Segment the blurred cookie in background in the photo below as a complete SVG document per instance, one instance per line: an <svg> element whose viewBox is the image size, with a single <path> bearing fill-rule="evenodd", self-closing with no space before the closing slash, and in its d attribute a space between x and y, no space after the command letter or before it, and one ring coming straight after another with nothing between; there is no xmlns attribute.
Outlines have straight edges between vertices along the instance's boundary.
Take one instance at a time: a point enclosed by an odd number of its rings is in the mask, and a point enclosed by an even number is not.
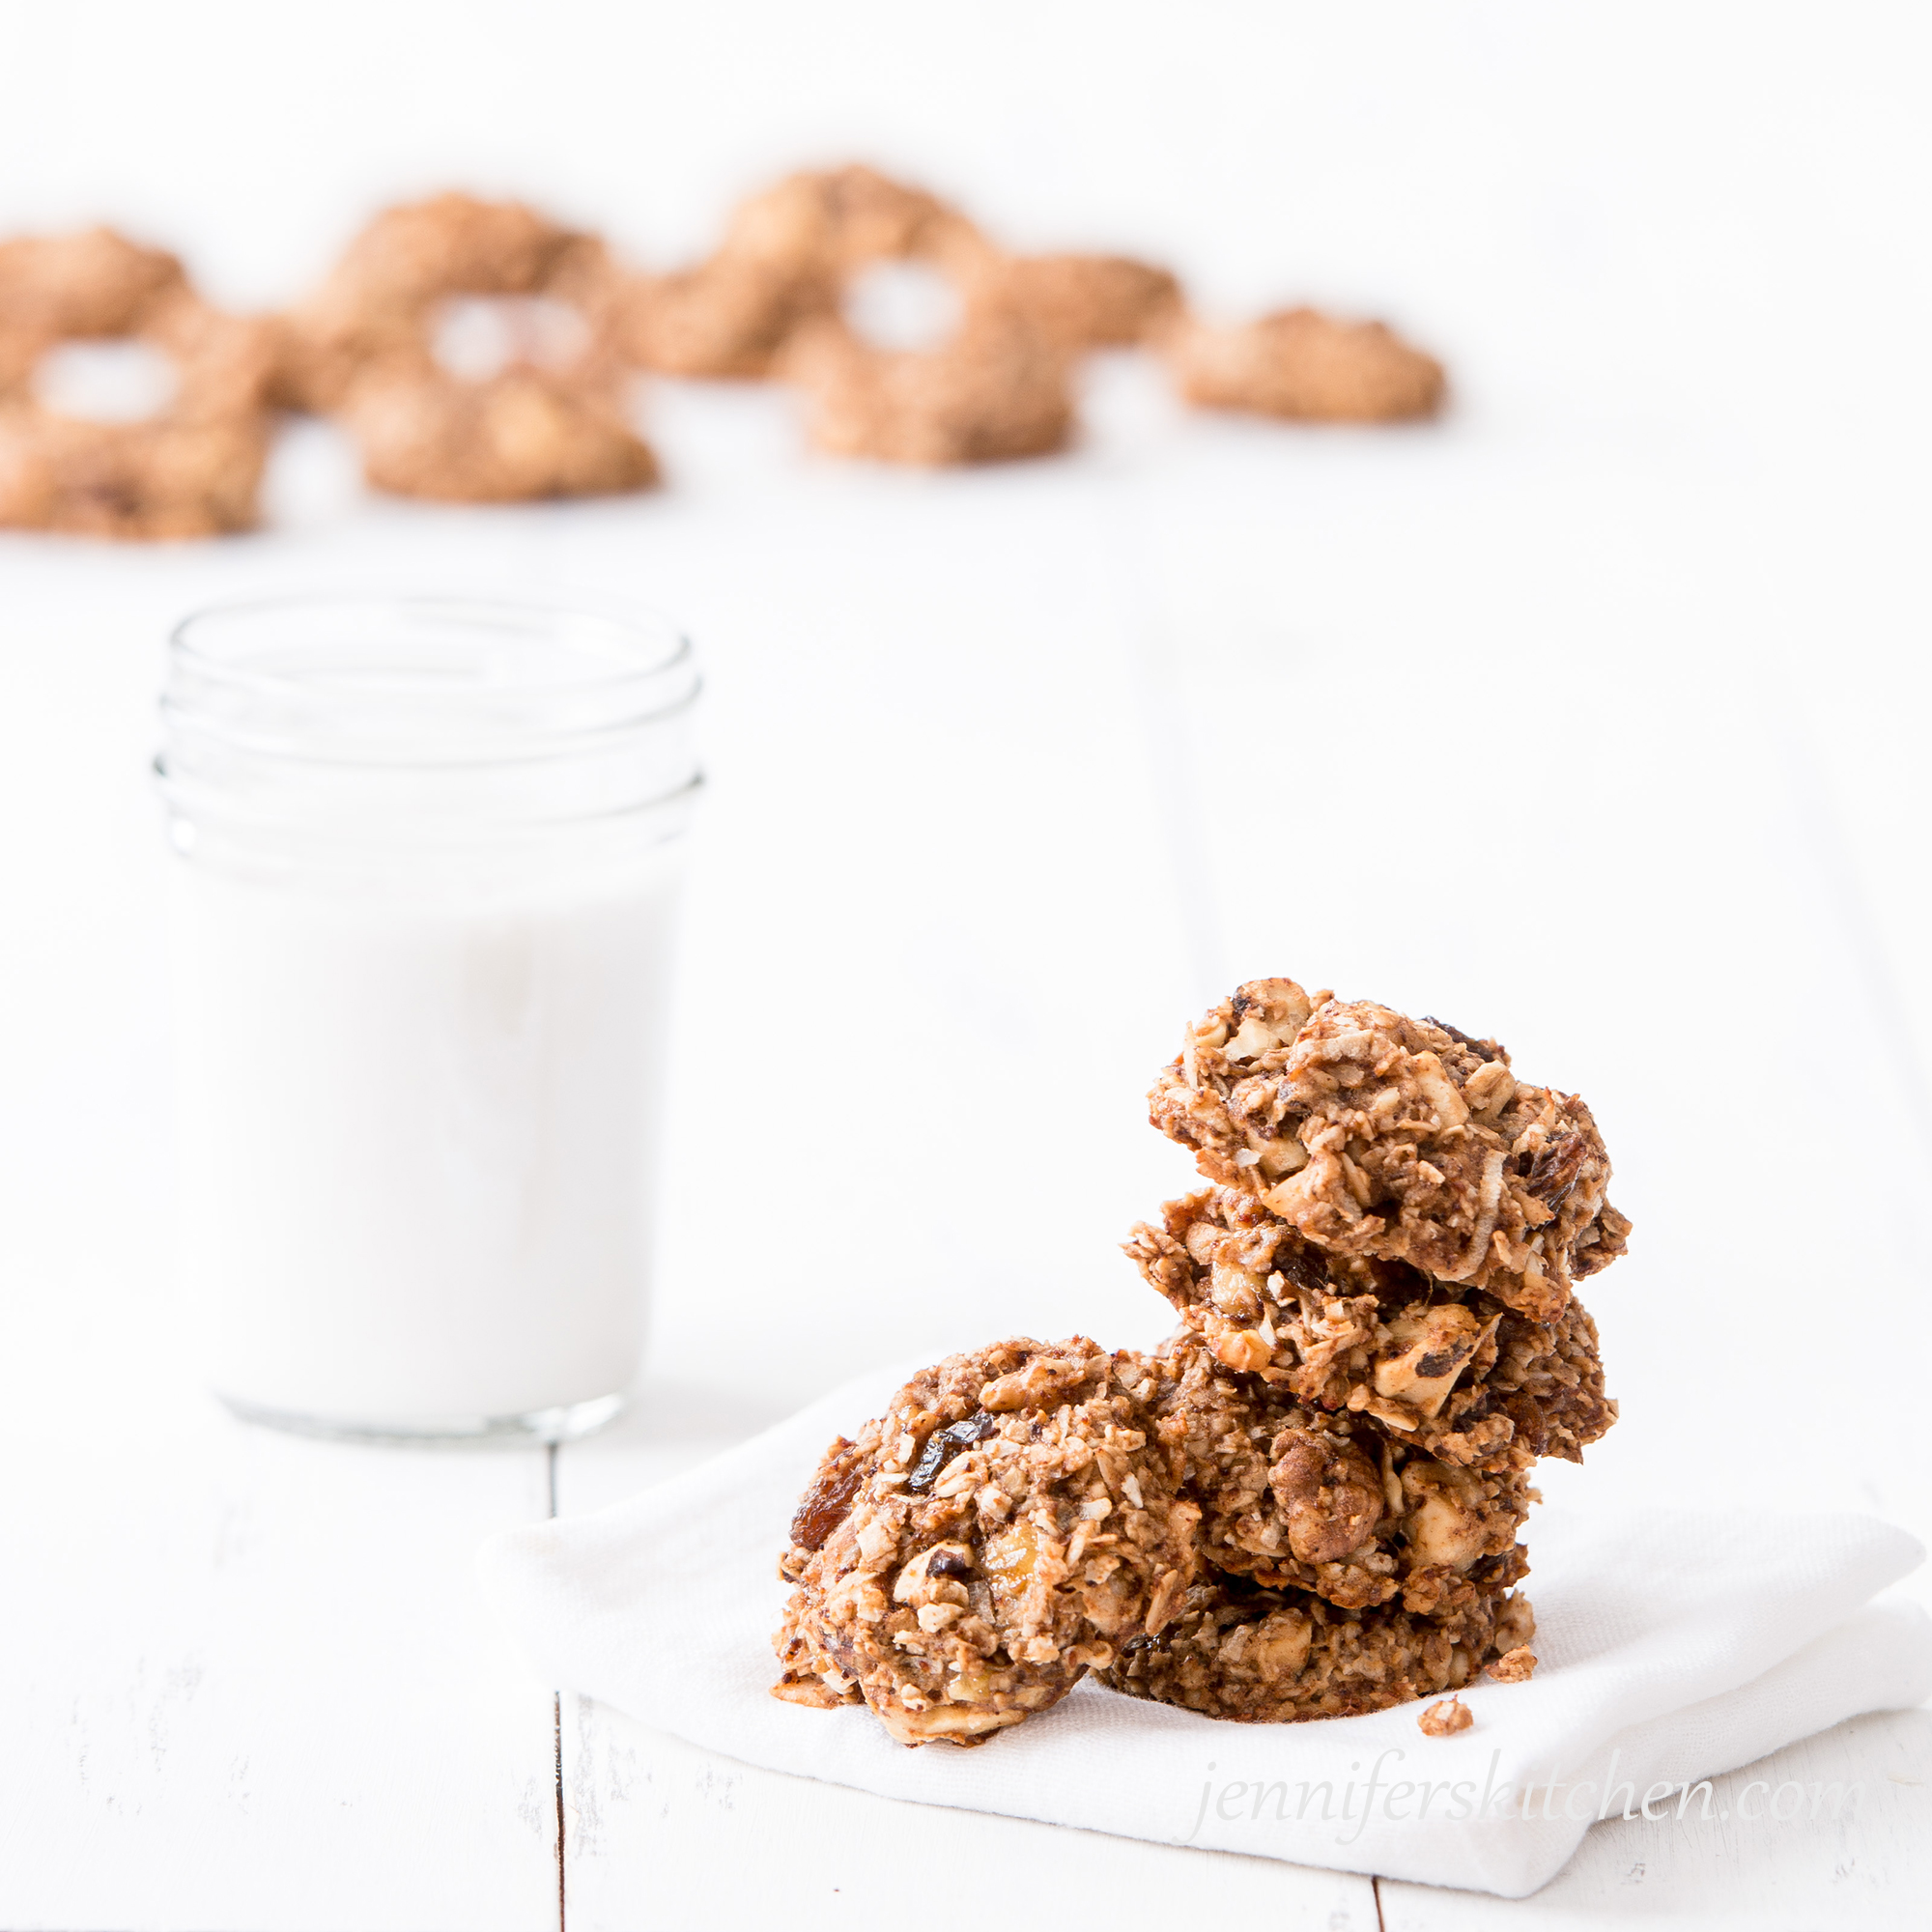
<svg viewBox="0 0 1932 1932"><path fill-rule="evenodd" d="M974 300L1018 313L1055 343L1071 352L1134 346L1149 341L1179 321L1183 307L1178 278L1162 268L1123 256L1064 253L994 258L976 268Z"/></svg>
<svg viewBox="0 0 1932 1932"><path fill-rule="evenodd" d="M1244 325L1222 328L1189 318L1168 329L1160 346L1181 394L1194 405L1313 422L1382 423L1428 418L1441 408L1447 392L1443 366L1379 322L1347 322L1306 306L1273 313Z"/></svg>
<svg viewBox="0 0 1932 1932"><path fill-rule="evenodd" d="M65 236L18 238L0 244L0 526L135 540L203 536L251 528L271 429L268 402L275 367L270 325L219 312L197 296L176 257L98 228Z"/></svg>
<svg viewBox="0 0 1932 1932"><path fill-rule="evenodd" d="M931 350L895 350L867 344L842 318L827 318L800 332L785 351L781 372L804 396L807 434L813 447L831 454L926 467L962 465L1046 454L1065 445L1075 415L1069 355L1017 316L998 314L969 318L946 340Z"/></svg>
<svg viewBox="0 0 1932 1932"><path fill-rule="evenodd" d="M827 177L796 177L741 210L732 231L780 257L810 264L829 298L792 329L772 364L773 373L802 392L809 442L825 453L917 466L952 466L1037 455L1063 447L1075 422L1070 350L1005 294L1005 258L969 221L936 198L857 167Z"/></svg>
<svg viewBox="0 0 1932 1932"><path fill-rule="evenodd" d="M560 225L519 202L487 202L454 192L384 212L356 238L317 295L282 319L276 394L290 407L337 415L355 440L370 484L398 494L458 501L499 501L625 492L656 482L657 461L631 421L628 366L618 347L623 282L599 239Z"/></svg>
<svg viewBox="0 0 1932 1932"><path fill-rule="evenodd" d="M685 377L755 379L769 378L786 342L802 326L838 314L852 279L873 264L919 260L958 274L998 253L966 217L940 198L861 164L795 173L738 205L717 252L707 262L677 273L634 277L629 287L625 347L641 367Z"/></svg>

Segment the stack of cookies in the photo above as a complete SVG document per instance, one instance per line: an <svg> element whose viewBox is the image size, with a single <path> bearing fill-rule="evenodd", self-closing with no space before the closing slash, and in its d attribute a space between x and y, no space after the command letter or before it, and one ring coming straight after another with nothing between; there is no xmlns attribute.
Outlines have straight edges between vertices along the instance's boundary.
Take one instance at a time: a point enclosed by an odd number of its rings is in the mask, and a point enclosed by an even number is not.
<svg viewBox="0 0 1932 1932"><path fill-rule="evenodd" d="M1520 1082L1496 1042L1276 979L1247 983L1193 1026L1151 1095L1153 1123L1193 1151L1208 1185L1135 1231L1127 1251L1182 1324L1154 1355L1014 1339L925 1371L858 1438L833 1444L801 1506L781 1573L796 1585L777 1640L784 1672L776 1693L813 1706L866 1701L902 1743L975 1743L1049 1706L1090 1671L1114 1690L1230 1719L1265 1722L1354 1714L1534 1669L1521 1529L1539 1457L1574 1460L1612 1423L1593 1322L1573 1289L1623 1252L1630 1225L1605 1199L1610 1164L1588 1109L1577 1096Z"/></svg>
<svg viewBox="0 0 1932 1932"><path fill-rule="evenodd" d="M1211 1186L1167 1206L1160 1226L1138 1228L1128 1250L1184 1324L1157 1360L1151 1401L1203 1515L1198 1574L1174 1622L1127 1647L1107 1677L1117 1688L1229 1717L1294 1718L1367 1708L1466 1682L1487 1660L1506 1679L1530 1669L1528 1606L1510 1592L1528 1568L1517 1536L1535 1498L1529 1472L1545 1454L1573 1460L1616 1418L1604 1390L1596 1329L1573 1287L1623 1252L1629 1224L1605 1200L1610 1165L1589 1111L1577 1097L1518 1081L1501 1047L1435 1022L1271 980L1247 984L1194 1025L1151 1096L1153 1122L1191 1151ZM1247 1666L1284 1645L1307 1661L1294 1677Z"/></svg>

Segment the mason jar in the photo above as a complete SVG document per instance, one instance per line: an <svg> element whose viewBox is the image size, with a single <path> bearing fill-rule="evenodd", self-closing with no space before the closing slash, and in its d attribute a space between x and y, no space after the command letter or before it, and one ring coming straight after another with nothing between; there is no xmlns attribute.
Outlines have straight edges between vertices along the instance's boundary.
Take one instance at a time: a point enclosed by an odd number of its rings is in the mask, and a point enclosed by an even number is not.
<svg viewBox="0 0 1932 1932"><path fill-rule="evenodd" d="M203 1327L211 1386L242 1417L307 1432L389 1437L572 1436L616 1413L644 1345L681 851L698 780L692 723L699 684L689 642L669 625L634 615L463 599L342 597L241 604L189 617L171 638L157 770L171 838L181 1278Z"/></svg>

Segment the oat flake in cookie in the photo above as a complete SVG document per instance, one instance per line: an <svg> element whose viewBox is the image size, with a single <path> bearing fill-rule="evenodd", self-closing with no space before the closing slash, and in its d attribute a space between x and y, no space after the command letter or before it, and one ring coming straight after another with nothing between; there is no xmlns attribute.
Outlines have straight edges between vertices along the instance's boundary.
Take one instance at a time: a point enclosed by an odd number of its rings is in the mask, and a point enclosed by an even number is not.
<svg viewBox="0 0 1932 1932"><path fill-rule="evenodd" d="M973 1745L1056 1703L1089 1671L1113 1665L1125 1644L1164 1628L1192 1579L1198 1510L1178 1498L1174 1463L1133 1383L1146 1379L1146 1365L1077 1337L1053 1346L1019 1338L949 1359L914 1378L855 1439L835 1441L801 1502L780 1573L796 1586L774 1640L784 1669L774 1694L821 1709L864 1700L899 1743Z"/></svg>
<svg viewBox="0 0 1932 1932"><path fill-rule="evenodd" d="M1534 1321L1553 1322L1569 1301L1572 1284L1605 1265L1624 1250L1630 1224L1605 1199L1611 1166L1592 1116L1579 1097L1518 1081L1502 1047L1430 1019L1414 1020L1379 1005L1309 995L1291 979L1249 981L1187 1030L1183 1048L1151 1094L1151 1118L1164 1133L1193 1150L1204 1176L1253 1194L1269 1211L1331 1255L1406 1263L1439 1281L1480 1289Z"/></svg>

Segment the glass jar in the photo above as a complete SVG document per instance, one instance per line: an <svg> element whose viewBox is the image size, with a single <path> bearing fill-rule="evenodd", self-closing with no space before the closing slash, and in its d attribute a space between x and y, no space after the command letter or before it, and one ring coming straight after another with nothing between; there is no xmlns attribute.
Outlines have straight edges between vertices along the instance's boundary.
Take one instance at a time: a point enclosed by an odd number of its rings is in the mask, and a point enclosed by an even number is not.
<svg viewBox="0 0 1932 1932"><path fill-rule="evenodd" d="M246 604L191 616L172 637L157 769L173 848L182 1280L205 1321L212 1386L242 1417L316 1433L414 1437L577 1435L614 1415L638 1365L644 1335L681 841L698 782L692 724L699 682L688 641L656 621L512 604L353 597Z"/></svg>

